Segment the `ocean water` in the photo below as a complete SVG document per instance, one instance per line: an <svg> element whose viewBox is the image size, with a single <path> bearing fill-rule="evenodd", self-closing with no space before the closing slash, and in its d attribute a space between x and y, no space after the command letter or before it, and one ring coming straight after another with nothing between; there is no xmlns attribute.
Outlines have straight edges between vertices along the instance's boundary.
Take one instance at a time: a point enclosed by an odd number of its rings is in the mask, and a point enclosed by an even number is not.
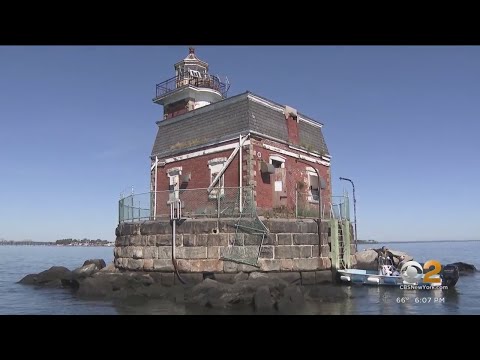
<svg viewBox="0 0 480 360"><path fill-rule="evenodd" d="M153 300L140 303L130 303L110 301L92 301L79 299L68 290L38 288L17 284L19 280L27 274L40 272L54 266L64 266L72 270L82 265L87 258L103 258L107 263L113 260L113 247L67 247L33 246L0 246L0 314L30 314L36 315L49 314L159 314L231 314L230 310L221 311L175 304L167 301ZM480 314L480 272L472 275L461 276L455 288L445 292L439 291L423 291L401 290L389 287L344 286L350 297L345 300L330 303L308 304L302 314L439 314ZM480 242L442 242L440 243L421 243L385 244L389 248L404 251L412 255L419 263L431 259L437 260L444 264L460 261L473 264L480 269ZM233 314L248 314L253 312L247 309L241 309ZM360 245L360 251L373 245ZM378 248L384 244L373 244Z"/></svg>

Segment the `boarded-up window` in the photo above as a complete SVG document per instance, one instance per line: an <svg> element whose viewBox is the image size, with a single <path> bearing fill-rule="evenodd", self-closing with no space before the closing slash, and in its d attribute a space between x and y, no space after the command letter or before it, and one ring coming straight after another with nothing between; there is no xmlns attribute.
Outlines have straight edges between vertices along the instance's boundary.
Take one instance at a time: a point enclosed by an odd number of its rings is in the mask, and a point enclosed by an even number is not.
<svg viewBox="0 0 480 360"><path fill-rule="evenodd" d="M275 181L275 191L278 192L283 190L283 182L281 181Z"/></svg>
<svg viewBox="0 0 480 360"><path fill-rule="evenodd" d="M222 174L222 175L212 190L209 195L210 198L217 198L217 194L220 194L220 196L224 196L224 174ZM224 165L224 162L220 162L215 164L209 165L210 169L210 181L213 182L213 181L216 177Z"/></svg>

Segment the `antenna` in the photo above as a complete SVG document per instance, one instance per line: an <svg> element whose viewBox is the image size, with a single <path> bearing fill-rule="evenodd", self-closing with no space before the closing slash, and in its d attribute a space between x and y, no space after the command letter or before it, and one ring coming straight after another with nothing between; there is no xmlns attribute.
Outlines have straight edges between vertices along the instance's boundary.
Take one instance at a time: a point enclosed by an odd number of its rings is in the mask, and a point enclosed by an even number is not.
<svg viewBox="0 0 480 360"><path fill-rule="evenodd" d="M227 76L225 76L226 90L227 93L229 89L231 84L230 83Z"/></svg>

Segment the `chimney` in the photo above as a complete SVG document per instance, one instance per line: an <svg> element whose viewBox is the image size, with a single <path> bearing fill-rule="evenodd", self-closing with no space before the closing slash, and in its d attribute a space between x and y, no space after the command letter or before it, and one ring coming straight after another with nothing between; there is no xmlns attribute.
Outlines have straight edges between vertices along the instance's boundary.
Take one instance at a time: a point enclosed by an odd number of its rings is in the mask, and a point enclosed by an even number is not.
<svg viewBox="0 0 480 360"><path fill-rule="evenodd" d="M297 110L289 106L285 106L284 114L286 119L287 124L288 136L288 140L293 144L299 145L298 124L298 117Z"/></svg>

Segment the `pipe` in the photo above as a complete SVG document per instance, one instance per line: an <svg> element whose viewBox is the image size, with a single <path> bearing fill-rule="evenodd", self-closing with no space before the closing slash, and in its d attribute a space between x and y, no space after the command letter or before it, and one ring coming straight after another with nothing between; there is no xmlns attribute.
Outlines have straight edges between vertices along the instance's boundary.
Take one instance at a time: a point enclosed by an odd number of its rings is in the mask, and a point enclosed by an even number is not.
<svg viewBox="0 0 480 360"><path fill-rule="evenodd" d="M242 198L243 200L242 181L243 176L242 167L242 156L243 148L242 141L242 137L240 134L239 139L240 150L239 153L239 210L241 214L243 211L243 203Z"/></svg>
<svg viewBox="0 0 480 360"><path fill-rule="evenodd" d="M177 219L176 218L175 209L173 209L172 228L172 263L174 267L175 275L176 273L177 277L182 284L186 284L186 283L182 278L179 273L177 267L175 249L176 251L176 223ZM172 204L172 208L174 205L173 204L177 204L179 202L175 202Z"/></svg>
<svg viewBox="0 0 480 360"><path fill-rule="evenodd" d="M155 193L154 194L154 220L156 220L157 202L157 186L158 168L158 158L156 155L155 160L155 170L154 189Z"/></svg>
<svg viewBox="0 0 480 360"><path fill-rule="evenodd" d="M355 247L355 251L357 251L357 225L356 210L356 206L355 187L353 181L350 179L341 177L338 179L348 181L352 184L353 192L354 211L354 230L355 234L354 239Z"/></svg>

